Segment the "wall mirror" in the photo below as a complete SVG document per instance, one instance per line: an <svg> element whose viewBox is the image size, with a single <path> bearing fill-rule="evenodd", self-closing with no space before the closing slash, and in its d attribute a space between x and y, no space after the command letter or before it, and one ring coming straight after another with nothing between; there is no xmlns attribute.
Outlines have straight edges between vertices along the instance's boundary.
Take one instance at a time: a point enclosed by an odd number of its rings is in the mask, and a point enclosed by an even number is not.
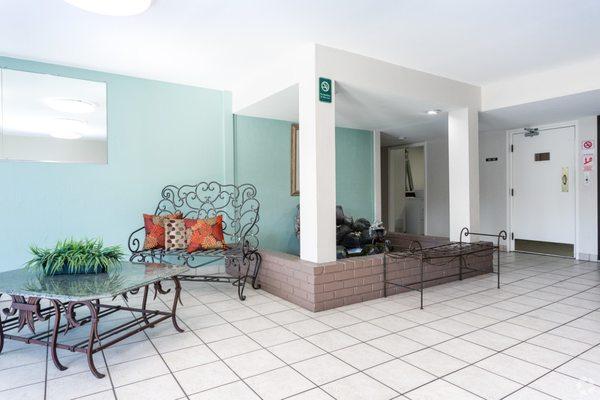
<svg viewBox="0 0 600 400"><path fill-rule="evenodd" d="M107 144L106 83L7 69L0 69L0 159L11 160L69 163L88 163L107 164Z"/></svg>

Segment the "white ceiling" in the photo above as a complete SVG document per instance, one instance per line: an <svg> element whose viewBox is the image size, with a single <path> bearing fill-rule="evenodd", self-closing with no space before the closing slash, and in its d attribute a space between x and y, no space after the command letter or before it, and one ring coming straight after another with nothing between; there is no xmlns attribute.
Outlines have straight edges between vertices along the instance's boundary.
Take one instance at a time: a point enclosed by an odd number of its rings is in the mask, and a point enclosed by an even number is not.
<svg viewBox="0 0 600 400"><path fill-rule="evenodd" d="M61 0L1 0L0 5L0 54L214 88L235 90L249 76L299 44L314 42L373 57L415 69L475 84L482 84L599 56L600 18L600 1L596 0L371 0L233 0L225 1L203 0L157 0L147 13L133 17L110 17L91 14L73 7Z"/></svg>
<svg viewBox="0 0 600 400"><path fill-rule="evenodd" d="M377 129L383 131L382 146L389 146L417 142L447 136L447 111L435 116L426 115L425 111L437 107L431 104L419 104L415 101L392 96L388 94L383 95L345 83L336 84L336 126L370 130ZM600 90L583 93L513 106L479 113L479 132L501 131L574 120L585 116L600 115ZM298 121L298 85L293 85L244 109L244 115L293 121Z"/></svg>
<svg viewBox="0 0 600 400"><path fill-rule="evenodd" d="M555 98L537 102L528 103L517 106L503 108L489 111L479 114L479 130L482 132L500 130L508 130L574 120L583 117L596 115L600 115L600 90L596 90L583 93Z"/></svg>
<svg viewBox="0 0 600 400"><path fill-rule="evenodd" d="M388 94L381 94L365 88L356 87L351 84L336 82L336 126L368 130L380 130L388 134L384 139L384 145L391 145L392 137L404 137L409 141L417 141L435 137L447 133L447 112L436 116L427 115L425 111L437 108L437 104L422 104L414 100ZM299 108L298 85L294 85L287 88L251 105L243 110L243 115L284 120L297 122L299 118L298 113Z"/></svg>
<svg viewBox="0 0 600 400"><path fill-rule="evenodd" d="M479 132L502 132L509 130L575 120L582 117L600 115L600 89L583 93L513 106L479 113ZM425 121L418 121L413 124L406 124L393 129L385 130L385 134L382 138L382 146L390 146L410 142L415 142L447 135L447 112Z"/></svg>

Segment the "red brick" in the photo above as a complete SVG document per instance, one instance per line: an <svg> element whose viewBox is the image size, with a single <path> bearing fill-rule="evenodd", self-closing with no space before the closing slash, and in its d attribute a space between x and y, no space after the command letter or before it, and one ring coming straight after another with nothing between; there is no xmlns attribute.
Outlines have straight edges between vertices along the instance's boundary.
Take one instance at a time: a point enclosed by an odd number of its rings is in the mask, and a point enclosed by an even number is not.
<svg viewBox="0 0 600 400"><path fill-rule="evenodd" d="M354 287L354 294L361 294L369 292L373 291L372 290L372 285L368 284L370 285L366 285Z"/></svg>
<svg viewBox="0 0 600 400"><path fill-rule="evenodd" d="M315 300L315 302L322 302L324 301L333 299L335 296L334 297L334 292L325 292L323 293L317 293L314 298Z"/></svg>
<svg viewBox="0 0 600 400"><path fill-rule="evenodd" d="M371 267L366 267L359 269L355 270L355 277L362 277L370 275L374 274L373 273L373 268Z"/></svg>
<svg viewBox="0 0 600 400"><path fill-rule="evenodd" d="M373 275L363 278L363 283L366 284L370 284L382 281L383 279L382 275Z"/></svg>
<svg viewBox="0 0 600 400"><path fill-rule="evenodd" d="M337 290L334 292L334 297L337 298L339 298L349 296L353 294L354 292L354 288L347 288L343 289Z"/></svg>
<svg viewBox="0 0 600 400"><path fill-rule="evenodd" d="M335 280L337 281L349 279L354 278L354 270L347 270L349 271L340 272L335 274Z"/></svg>
<svg viewBox="0 0 600 400"><path fill-rule="evenodd" d="M324 302L325 306L324 310L325 309L330 309L340 307L344 305L344 299L342 298L336 298L338 299L329 300Z"/></svg>
<svg viewBox="0 0 600 400"><path fill-rule="evenodd" d="M323 273L327 273L340 272L344 270L344 265L342 264L337 264L336 262L336 264L324 266L323 269Z"/></svg>
<svg viewBox="0 0 600 400"><path fill-rule="evenodd" d="M382 280L382 256L366 256L335 262L319 264L303 261L295 256L281 253L265 251L260 279L264 290L310 310L321 310L333 308L338 306L381 297L383 285ZM388 263L388 279L404 283L418 282L420 276L420 260L413 258L407 258ZM450 264L440 265L424 264L425 278L436 278L425 286L431 286L445 282L457 280L457 277L449 276L458 272L458 260L453 260ZM484 257L468 256L469 265L482 270L491 270L492 256ZM388 285L388 295L403 292L407 290ZM437 244L440 240L436 238L428 239L423 244ZM465 278L483 273L463 271ZM443 264L447 259L438 259L436 263ZM406 239L407 245L410 240Z"/></svg>
<svg viewBox="0 0 600 400"><path fill-rule="evenodd" d="M352 295L354 296L349 296L344 298L344 304L346 305L353 304L357 303L362 302L362 296L360 295Z"/></svg>
<svg viewBox="0 0 600 400"><path fill-rule="evenodd" d="M324 291L327 292L336 290L344 288L343 287L343 282L339 281L336 281L332 282L324 284Z"/></svg>
<svg viewBox="0 0 600 400"><path fill-rule="evenodd" d="M360 285L360 279L349 279L343 281L343 287L345 288L357 286L359 283Z"/></svg>

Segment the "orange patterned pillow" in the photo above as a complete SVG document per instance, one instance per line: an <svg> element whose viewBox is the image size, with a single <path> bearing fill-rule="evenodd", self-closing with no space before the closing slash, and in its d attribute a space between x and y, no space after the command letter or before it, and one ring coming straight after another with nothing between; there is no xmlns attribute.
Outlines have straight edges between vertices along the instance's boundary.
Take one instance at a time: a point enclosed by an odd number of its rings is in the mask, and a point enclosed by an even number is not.
<svg viewBox="0 0 600 400"><path fill-rule="evenodd" d="M162 215L153 215L143 214L145 231L146 234L144 244L144 250L165 248L165 221L168 219L183 219L183 214L179 211L172 214Z"/></svg>
<svg viewBox="0 0 600 400"><path fill-rule="evenodd" d="M225 249L225 245L222 224L223 217L219 215L212 218L195 220L191 219L185 219L185 225L188 232L188 244L187 251L190 253L200 250L219 249Z"/></svg>

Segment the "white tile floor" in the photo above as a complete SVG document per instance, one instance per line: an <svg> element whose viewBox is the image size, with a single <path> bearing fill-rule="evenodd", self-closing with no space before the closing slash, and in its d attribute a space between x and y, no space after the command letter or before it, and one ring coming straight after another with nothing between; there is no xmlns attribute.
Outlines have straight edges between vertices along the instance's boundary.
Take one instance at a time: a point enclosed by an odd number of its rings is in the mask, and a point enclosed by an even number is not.
<svg viewBox="0 0 600 400"><path fill-rule="evenodd" d="M54 367L45 348L8 341L0 358L0 399L95 399L212 399L408 399L412 400L495 399L600 399L600 269L598 264L524 254L503 254L503 287L497 291L492 274L427 289L425 293L425 310L418 310L418 293L407 293L315 314L261 291L248 290L247 302L238 302L234 288L224 284L184 283L183 304L178 314L185 333L177 334L168 322L94 356L98 367L108 375L100 381L89 374L83 355L61 352L60 357L69 369L60 373ZM152 305L164 308L171 298L163 296ZM138 296L130 299L131 304L139 302Z"/></svg>

